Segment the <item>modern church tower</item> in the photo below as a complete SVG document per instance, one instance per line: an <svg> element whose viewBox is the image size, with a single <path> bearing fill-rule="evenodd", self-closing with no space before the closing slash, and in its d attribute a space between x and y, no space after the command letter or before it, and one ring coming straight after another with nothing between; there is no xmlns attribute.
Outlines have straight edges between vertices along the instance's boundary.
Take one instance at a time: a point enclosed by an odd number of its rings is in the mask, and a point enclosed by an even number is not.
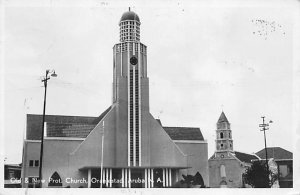
<svg viewBox="0 0 300 195"><path fill-rule="evenodd" d="M149 84L147 76L147 47L140 42L140 21L138 16L134 12L128 11L122 15L119 25L120 27L120 43L116 44L113 49L114 56L113 77L113 103L119 104L120 110L119 115L125 115L125 106L127 109L127 123L128 145L128 166L141 166L142 162L141 155L141 144L142 122L145 118L143 113L149 112Z"/></svg>
<svg viewBox="0 0 300 195"><path fill-rule="evenodd" d="M123 180L119 187L156 187L160 185L167 187L171 186L175 182L180 170L188 168L187 161L187 157L172 140L157 120L149 113L149 81L147 77L147 47L140 42L140 20L137 14L131 11L128 11L123 14L119 23L120 29L120 42L113 47L113 103L109 109L99 117L98 124L76 150L72 153L71 162L76 161L77 167L80 163L80 170L91 171L91 176L95 175L100 175L99 170L94 170L95 167L101 168L99 165L103 164L103 177L115 177ZM131 182L139 178L145 180L145 183L139 184ZM157 182L157 177L161 175L165 182ZM99 154L103 150L103 157L89 154ZM104 135L104 143L100 143L102 134ZM89 158L89 162L82 160L77 160ZM113 187L117 184L106 184Z"/></svg>

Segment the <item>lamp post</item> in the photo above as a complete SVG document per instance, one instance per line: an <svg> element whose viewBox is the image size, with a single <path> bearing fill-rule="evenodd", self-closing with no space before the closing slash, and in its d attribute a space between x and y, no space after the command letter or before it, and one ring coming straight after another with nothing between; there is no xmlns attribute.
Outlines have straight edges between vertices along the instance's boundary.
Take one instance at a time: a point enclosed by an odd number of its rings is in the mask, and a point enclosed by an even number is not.
<svg viewBox="0 0 300 195"><path fill-rule="evenodd" d="M271 123L274 121L270 120L268 124L267 122L266 124L265 121L265 116L260 117L263 119L263 123L258 125L260 126L258 127L262 127L263 128L259 131L264 131L264 136L265 148L265 152L266 160L267 170L269 170L268 162L267 158L268 160L267 149L266 140L266 136L265 131L268 130L269 130L269 124L270 123Z"/></svg>
<svg viewBox="0 0 300 195"><path fill-rule="evenodd" d="M57 73L56 75L55 70L46 70L46 72L45 76L42 80L42 81L44 84L45 91L44 92L44 102L43 111L42 126L41 141L40 156L39 177L39 181L40 189L42 186L42 167L43 151L44 133L45 114L46 106L46 100L47 86L47 82L51 77L57 77ZM49 76L47 75L51 73L51 75Z"/></svg>

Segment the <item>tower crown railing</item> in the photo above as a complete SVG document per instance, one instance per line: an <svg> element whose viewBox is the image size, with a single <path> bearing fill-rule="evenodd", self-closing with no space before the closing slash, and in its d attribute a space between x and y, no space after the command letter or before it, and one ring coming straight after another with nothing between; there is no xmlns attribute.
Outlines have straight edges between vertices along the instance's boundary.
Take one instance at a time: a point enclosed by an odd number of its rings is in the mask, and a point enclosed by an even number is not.
<svg viewBox="0 0 300 195"><path fill-rule="evenodd" d="M135 20L123 20L125 21L121 21L119 25L120 25L120 42L124 42L131 41L140 42L140 22L139 22Z"/></svg>

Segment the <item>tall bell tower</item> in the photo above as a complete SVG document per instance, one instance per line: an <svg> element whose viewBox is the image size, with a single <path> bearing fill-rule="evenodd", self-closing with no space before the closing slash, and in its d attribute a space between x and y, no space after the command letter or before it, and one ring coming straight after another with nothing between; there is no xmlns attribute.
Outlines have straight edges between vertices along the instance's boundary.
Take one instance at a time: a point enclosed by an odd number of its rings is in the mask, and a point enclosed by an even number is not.
<svg viewBox="0 0 300 195"><path fill-rule="evenodd" d="M149 84L147 76L147 47L140 42L140 20L137 14L129 10L122 15L119 23L120 31L120 43L115 44L113 48L113 103L117 103L119 106L119 114L121 118L127 115L128 152L128 166L141 166L141 126L143 118L143 113L149 112Z"/></svg>
<svg viewBox="0 0 300 195"><path fill-rule="evenodd" d="M223 111L222 112L219 118L216 127L217 125L216 134L216 157L225 158L225 157L229 157L229 152L234 152L233 150L233 146L232 133L229 121L228 120Z"/></svg>

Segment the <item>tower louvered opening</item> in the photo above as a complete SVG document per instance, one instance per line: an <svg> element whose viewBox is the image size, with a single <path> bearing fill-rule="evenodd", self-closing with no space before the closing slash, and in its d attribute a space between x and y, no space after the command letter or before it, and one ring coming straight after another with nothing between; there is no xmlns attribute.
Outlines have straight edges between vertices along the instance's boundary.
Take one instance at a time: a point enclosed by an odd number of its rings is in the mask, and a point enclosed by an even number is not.
<svg viewBox="0 0 300 195"><path fill-rule="evenodd" d="M134 124L133 117L133 97L134 99L133 94L133 70L130 70L130 101L129 99L130 103L130 126L129 124L130 132L130 164L132 165L134 160L133 155L133 149L134 151L133 142L133 122Z"/></svg>
<svg viewBox="0 0 300 195"><path fill-rule="evenodd" d="M134 69L130 69L129 80L129 103L129 112L130 116L129 123L130 150L130 165L139 165L140 159L140 110L139 103L140 99L139 94L139 73L138 69L132 68Z"/></svg>
<svg viewBox="0 0 300 195"><path fill-rule="evenodd" d="M140 159L139 152L140 148L139 143L139 125L139 77L138 70L136 70L135 73L135 105L135 131L136 140L135 138L136 144L136 149L135 147L136 153L136 163L139 164L139 157Z"/></svg>

